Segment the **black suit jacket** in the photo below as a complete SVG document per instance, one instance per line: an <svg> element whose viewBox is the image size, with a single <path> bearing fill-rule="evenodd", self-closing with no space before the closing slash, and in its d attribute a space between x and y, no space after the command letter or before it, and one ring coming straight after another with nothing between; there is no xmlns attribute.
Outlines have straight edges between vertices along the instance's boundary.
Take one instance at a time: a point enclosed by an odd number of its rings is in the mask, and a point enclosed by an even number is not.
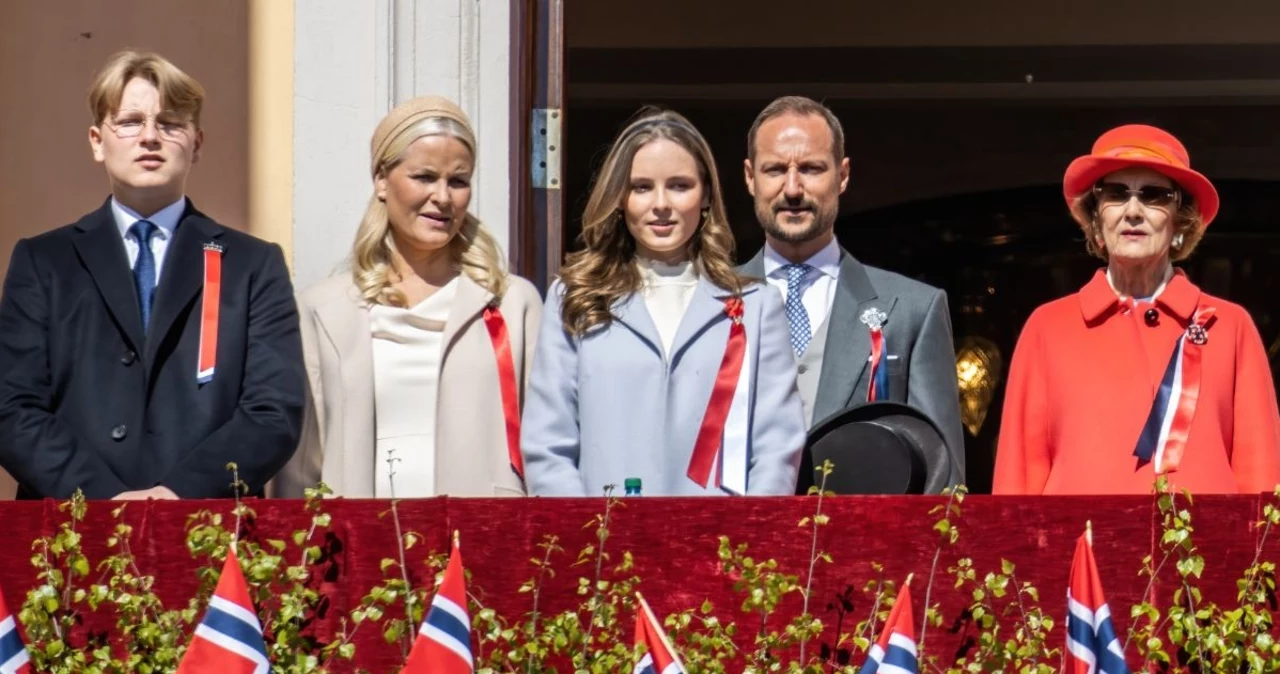
<svg viewBox="0 0 1280 674"><path fill-rule="evenodd" d="M226 466L234 461L252 493L258 493L291 456L298 441L305 398L305 378L295 297L282 253L277 246L222 226L195 210L190 200L166 251L146 337L125 248L108 202L78 222L16 243L0 300L0 463L19 483L19 498L66 498L78 488L89 498L110 498L121 492L164 485L183 498L230 497L232 477ZM203 246L210 241L224 246L216 370L213 380L200 386L196 380L204 269Z"/></svg>

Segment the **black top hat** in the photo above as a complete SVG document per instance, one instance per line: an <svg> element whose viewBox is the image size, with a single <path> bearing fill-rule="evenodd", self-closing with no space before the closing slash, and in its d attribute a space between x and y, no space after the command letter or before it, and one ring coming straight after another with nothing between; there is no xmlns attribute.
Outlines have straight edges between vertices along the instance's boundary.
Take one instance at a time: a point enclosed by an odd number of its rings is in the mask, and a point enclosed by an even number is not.
<svg viewBox="0 0 1280 674"><path fill-rule="evenodd" d="M939 493L948 486L951 460L943 436L932 420L922 412L905 404L885 401L859 404L837 412L813 425L808 435L798 478L797 494L805 494L812 485L822 483L821 468L825 460L831 460L833 470L826 480L826 490L838 494L910 494Z"/></svg>

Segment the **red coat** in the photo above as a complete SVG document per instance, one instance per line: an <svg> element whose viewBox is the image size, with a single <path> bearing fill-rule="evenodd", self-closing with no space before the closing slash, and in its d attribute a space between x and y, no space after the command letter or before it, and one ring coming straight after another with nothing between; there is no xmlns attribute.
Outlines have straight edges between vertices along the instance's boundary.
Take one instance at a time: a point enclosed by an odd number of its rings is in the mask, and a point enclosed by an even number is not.
<svg viewBox="0 0 1280 674"><path fill-rule="evenodd" d="M1216 313L1203 348L1200 394L1179 468L1167 474L1172 487L1199 493L1270 492L1280 480L1280 419L1267 356L1256 326L1242 306L1203 293L1179 271L1153 304L1141 303L1132 311L1122 306L1101 270L1079 293L1042 305L1030 317L1020 337L1011 364L995 466L993 494L1150 494L1155 476L1152 462L1140 462L1133 452L1176 344L1198 309L1213 307ZM1154 307L1154 322L1146 317Z"/></svg>

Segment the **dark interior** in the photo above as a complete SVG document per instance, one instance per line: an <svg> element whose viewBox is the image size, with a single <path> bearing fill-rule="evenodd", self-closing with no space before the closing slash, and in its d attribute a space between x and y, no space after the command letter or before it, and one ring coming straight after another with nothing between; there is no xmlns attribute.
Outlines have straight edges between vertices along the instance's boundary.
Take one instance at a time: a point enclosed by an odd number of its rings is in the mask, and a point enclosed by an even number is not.
<svg viewBox="0 0 1280 674"><path fill-rule="evenodd" d="M836 230L841 243L864 263L885 267L947 290L956 339L981 336L996 344L1006 369L1022 324L1037 305L1078 290L1102 263L1086 254L1080 232L1068 215L1061 194L1061 175L1072 158L1086 153L1099 133L1122 123L1148 123L1170 130L1187 144L1194 166L1215 181L1223 199L1222 211L1193 257L1182 266L1203 290L1246 306L1258 325L1270 355L1274 378L1280 363L1280 326L1275 297L1280 249L1273 208L1280 189L1280 101L1265 92L1225 96L1207 82L1280 76L1280 50L1270 46L1167 47L728 49L568 49L565 248L572 250L592 176L615 134L643 104L667 106L687 116L705 135L714 150L741 259L754 255L763 242L743 180L746 133L756 113L775 96L799 92L825 101L843 122L852 175ZM979 433L967 437L968 482L973 492L988 492L1004 391L999 383ZM1075 83L1043 94L1027 94L1017 87L1051 86L1013 76L1025 70L1052 81ZM804 84L779 84L796 61L806 63ZM777 67L734 68L745 57Z"/></svg>

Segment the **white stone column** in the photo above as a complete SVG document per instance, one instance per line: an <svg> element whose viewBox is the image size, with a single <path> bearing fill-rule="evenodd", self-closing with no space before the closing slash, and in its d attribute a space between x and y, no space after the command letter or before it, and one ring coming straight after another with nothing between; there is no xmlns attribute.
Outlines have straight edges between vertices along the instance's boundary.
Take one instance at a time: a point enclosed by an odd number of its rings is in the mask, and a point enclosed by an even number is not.
<svg viewBox="0 0 1280 674"><path fill-rule="evenodd" d="M293 257L296 283L300 289L330 274L343 264L372 189L368 171L370 137L378 121L393 105L418 95L443 95L457 102L471 118L480 144L471 210L487 224L505 249L508 242L509 177L509 103L510 3L504 0L308 0L295 3L294 206Z"/></svg>

